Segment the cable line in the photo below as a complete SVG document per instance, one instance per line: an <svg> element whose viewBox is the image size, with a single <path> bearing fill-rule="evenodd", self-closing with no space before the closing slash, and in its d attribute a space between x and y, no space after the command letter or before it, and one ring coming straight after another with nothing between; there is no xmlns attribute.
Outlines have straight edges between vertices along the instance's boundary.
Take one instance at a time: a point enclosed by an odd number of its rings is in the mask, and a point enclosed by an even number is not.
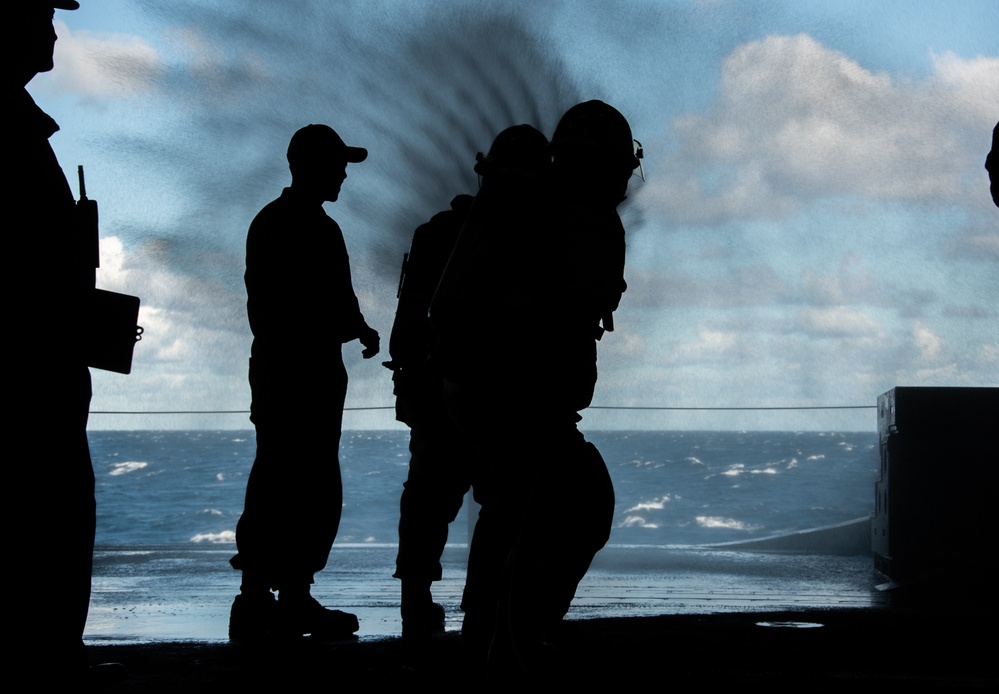
<svg viewBox="0 0 999 694"><path fill-rule="evenodd" d="M877 409L877 405L779 406L608 406L592 405L586 409L595 410L669 411L769 411L824 410ZM204 410L138 411L126 411L92 410L89 414L118 415L174 415L213 414L249 414L250 410ZM345 407L343 411L360 411L393 410L395 406L367 406L363 407Z"/></svg>
<svg viewBox="0 0 999 694"><path fill-rule="evenodd" d="M658 406L591 406L587 409L622 410L670 410L693 411L744 411L767 410L832 410L855 409L876 409L878 405L845 405L843 406L710 406L700 407L688 406L680 407Z"/></svg>

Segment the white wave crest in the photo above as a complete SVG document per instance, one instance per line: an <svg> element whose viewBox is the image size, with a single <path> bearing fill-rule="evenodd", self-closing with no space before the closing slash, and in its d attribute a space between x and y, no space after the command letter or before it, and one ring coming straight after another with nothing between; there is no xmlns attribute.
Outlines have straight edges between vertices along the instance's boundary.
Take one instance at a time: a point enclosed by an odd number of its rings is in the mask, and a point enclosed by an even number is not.
<svg viewBox="0 0 999 694"><path fill-rule="evenodd" d="M664 505L672 500L669 494L651 501L641 502L624 511L630 513L640 511L657 510L661 510L666 506Z"/></svg>
<svg viewBox="0 0 999 694"><path fill-rule="evenodd" d="M734 519L714 516L698 516L694 519L698 525L705 528L716 528L740 530L748 531L758 529L759 526L750 524L740 521Z"/></svg>
<svg viewBox="0 0 999 694"><path fill-rule="evenodd" d="M109 474L112 476L116 476L133 472L146 468L148 466L148 462L130 461L128 462L116 463L112 465L112 468Z"/></svg>
<svg viewBox="0 0 999 694"><path fill-rule="evenodd" d="M657 529L659 524L650 523L640 516L628 516L617 526L621 528L630 527L636 527L652 529Z"/></svg>
<svg viewBox="0 0 999 694"><path fill-rule="evenodd" d="M191 538L191 542L198 543L223 544L235 544L235 532L232 530L226 530L216 533L199 533Z"/></svg>

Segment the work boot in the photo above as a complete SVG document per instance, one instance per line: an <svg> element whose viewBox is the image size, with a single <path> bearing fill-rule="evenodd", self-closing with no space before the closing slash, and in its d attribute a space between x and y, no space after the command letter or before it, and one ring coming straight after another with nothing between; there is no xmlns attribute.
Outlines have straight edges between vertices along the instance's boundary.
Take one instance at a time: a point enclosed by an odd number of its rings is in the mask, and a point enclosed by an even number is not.
<svg viewBox="0 0 999 694"><path fill-rule="evenodd" d="M427 602L416 607L410 606L402 608L402 638L414 639L425 638L445 633L445 611L443 606L428 600Z"/></svg>
<svg viewBox="0 0 999 694"><path fill-rule="evenodd" d="M327 609L310 595L290 598L281 597L277 603L275 626L275 631L281 638L297 638L308 634L315 638L327 640L337 640L350 638L360 629L356 615L338 610Z"/></svg>
<svg viewBox="0 0 999 694"><path fill-rule="evenodd" d="M274 624L276 605L275 596L269 591L248 593L241 593L235 598L230 611L229 634L230 640L240 642L259 642L267 639L271 634Z"/></svg>

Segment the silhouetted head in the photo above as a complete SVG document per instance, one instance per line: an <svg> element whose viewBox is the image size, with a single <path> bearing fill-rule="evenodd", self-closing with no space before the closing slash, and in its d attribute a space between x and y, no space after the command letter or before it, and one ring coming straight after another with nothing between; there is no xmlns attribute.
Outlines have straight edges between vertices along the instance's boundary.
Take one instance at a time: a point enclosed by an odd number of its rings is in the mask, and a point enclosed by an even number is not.
<svg viewBox="0 0 999 694"><path fill-rule="evenodd" d="M505 129L494 140L487 155L479 152L476 156L475 172L481 176L486 177L500 173L513 173L517 175L525 175L539 178L545 174L551 162L548 139L533 126L522 124Z"/></svg>
<svg viewBox="0 0 999 694"><path fill-rule="evenodd" d="M556 177L562 185L571 185L584 194L612 198L615 204L623 200L628 180L640 163L635 153L635 144L629 123L619 111L598 99L576 104L564 114L556 128L551 144Z"/></svg>
<svg viewBox="0 0 999 694"><path fill-rule="evenodd" d="M599 100L592 100L575 105L564 114L556 128L552 141L552 148L556 158L561 154L582 153L589 157L602 159L609 165L626 169L629 173L639 166L640 162L635 156L634 141L629 123L622 114L613 107Z"/></svg>
<svg viewBox="0 0 999 694"><path fill-rule="evenodd" d="M985 163L985 167L989 174L991 186L991 195L996 206L999 207L999 122L993 130L991 150L987 156Z"/></svg>
<svg viewBox="0 0 999 694"><path fill-rule="evenodd" d="M329 126L322 124L310 124L297 131L293 136L288 147L287 156L293 180L292 187L320 197L325 201L335 201L338 197L341 185L346 176L346 167L348 163L359 163L367 158L367 150L363 148L347 146L337 133Z"/></svg>
<svg viewBox="0 0 999 694"><path fill-rule="evenodd" d="M8 35L3 42L6 55L5 68L14 81L18 82L23 86L38 73L50 71L53 67L53 55L54 45L57 38L52 23L55 9L74 10L79 9L79 3L74 0L13 0L4 6L3 10L8 18Z"/></svg>

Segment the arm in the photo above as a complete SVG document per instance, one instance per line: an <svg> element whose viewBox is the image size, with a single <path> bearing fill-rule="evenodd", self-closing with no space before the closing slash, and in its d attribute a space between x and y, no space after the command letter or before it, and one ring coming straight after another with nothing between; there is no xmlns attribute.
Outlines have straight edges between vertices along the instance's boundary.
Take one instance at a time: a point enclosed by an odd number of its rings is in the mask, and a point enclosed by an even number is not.
<svg viewBox="0 0 999 694"><path fill-rule="evenodd" d="M333 222L335 229L335 266L333 275L338 303L342 311L341 341L345 343L358 338L363 346L362 355L363 359L369 359L377 355L380 349L380 337L377 331L368 326L361 312L352 284L349 258L340 228Z"/></svg>

